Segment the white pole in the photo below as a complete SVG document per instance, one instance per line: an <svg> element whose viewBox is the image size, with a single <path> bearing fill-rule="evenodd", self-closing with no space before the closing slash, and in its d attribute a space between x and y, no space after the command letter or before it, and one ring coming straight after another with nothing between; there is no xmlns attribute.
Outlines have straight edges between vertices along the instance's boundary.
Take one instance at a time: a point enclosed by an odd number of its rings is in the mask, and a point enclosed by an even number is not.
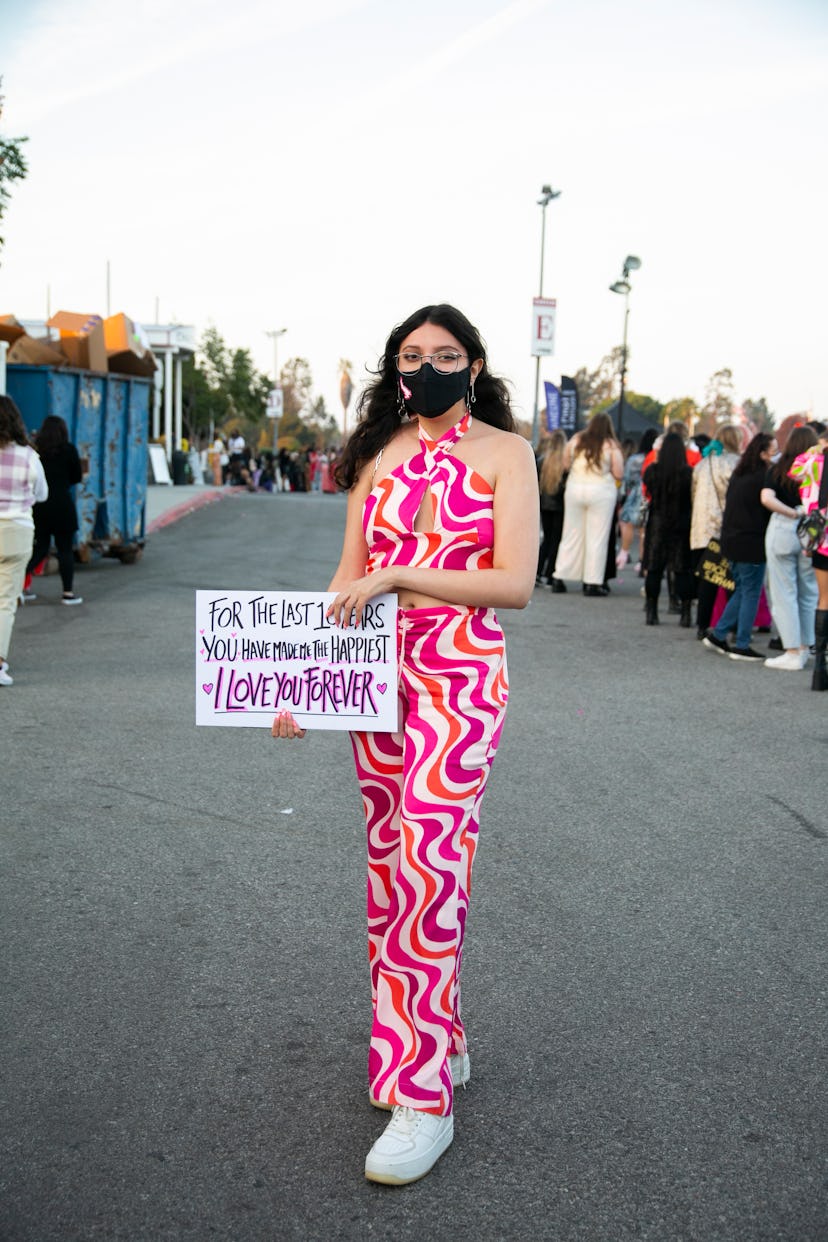
<svg viewBox="0 0 828 1242"><path fill-rule="evenodd" d="M165 361L164 384L164 411L165 445L168 462L171 462L174 444L173 409L173 360L171 351L167 348L164 352Z"/></svg>
<svg viewBox="0 0 828 1242"><path fill-rule="evenodd" d="M183 416L182 386L183 382L182 373L182 361L180 356L177 352L174 361L175 385L175 414L176 436L176 448L181 450L182 444Z"/></svg>
<svg viewBox="0 0 828 1242"><path fill-rule="evenodd" d="M7 341L0 341L0 395L6 395L6 380L7 376L6 367L6 357L8 346Z"/></svg>

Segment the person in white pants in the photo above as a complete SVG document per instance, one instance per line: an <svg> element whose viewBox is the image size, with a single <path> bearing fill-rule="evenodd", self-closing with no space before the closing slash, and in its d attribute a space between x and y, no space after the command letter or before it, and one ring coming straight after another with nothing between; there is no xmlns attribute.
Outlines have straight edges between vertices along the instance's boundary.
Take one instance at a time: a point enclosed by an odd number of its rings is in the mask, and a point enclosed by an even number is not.
<svg viewBox="0 0 828 1242"><path fill-rule="evenodd" d="M794 427L779 459L770 468L760 495L761 502L771 513L765 537L768 586L771 610L784 650L782 654L765 660L765 667L797 672L806 666L815 637L815 615L818 597L816 577L810 558L803 555L796 533L797 520L804 510L800 503L799 487L787 474L796 457L817 443L816 435L809 427Z"/></svg>
<svg viewBox="0 0 828 1242"><path fill-rule="evenodd" d="M565 492L564 527L553 574L555 580L580 580L584 585L584 594L597 596L609 594L605 584L607 550L618 491L624 468L623 457L610 416L600 412L592 418L586 428L574 436L567 445L564 457L565 469L570 470Z"/></svg>

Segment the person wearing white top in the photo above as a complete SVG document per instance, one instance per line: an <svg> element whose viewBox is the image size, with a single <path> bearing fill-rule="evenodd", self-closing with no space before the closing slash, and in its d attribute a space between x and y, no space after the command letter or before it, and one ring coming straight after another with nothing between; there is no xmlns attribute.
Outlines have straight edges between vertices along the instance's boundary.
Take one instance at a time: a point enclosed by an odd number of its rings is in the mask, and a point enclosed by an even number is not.
<svg viewBox="0 0 828 1242"><path fill-rule="evenodd" d="M593 416L586 429L576 434L567 445L564 456L565 467L569 472L565 493L564 526L553 575L556 580L582 580L585 595L600 596L608 594L608 588L604 585L608 545L620 482L624 468L623 456L609 415L602 412Z"/></svg>
<svg viewBox="0 0 828 1242"><path fill-rule="evenodd" d="M13 685L7 660L19 597L24 583L26 567L31 556L35 532L32 510L34 504L48 499L48 487L39 456L29 445L23 420L14 401L6 395L0 395L0 685Z"/></svg>

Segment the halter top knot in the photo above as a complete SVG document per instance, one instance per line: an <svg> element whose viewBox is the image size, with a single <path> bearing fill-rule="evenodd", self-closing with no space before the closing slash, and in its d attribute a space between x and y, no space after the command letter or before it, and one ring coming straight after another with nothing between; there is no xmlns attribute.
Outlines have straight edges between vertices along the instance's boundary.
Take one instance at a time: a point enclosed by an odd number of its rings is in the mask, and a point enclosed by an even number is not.
<svg viewBox="0 0 828 1242"><path fill-rule="evenodd" d="M435 441L419 425L419 450L411 458L394 469L378 483L367 497L363 511L363 528L369 550L367 573L394 564L433 568L460 569L491 568L493 547L492 488L485 479L453 454L454 448L471 425L471 413L467 410L461 419ZM414 530L418 514L430 502L431 530Z"/></svg>

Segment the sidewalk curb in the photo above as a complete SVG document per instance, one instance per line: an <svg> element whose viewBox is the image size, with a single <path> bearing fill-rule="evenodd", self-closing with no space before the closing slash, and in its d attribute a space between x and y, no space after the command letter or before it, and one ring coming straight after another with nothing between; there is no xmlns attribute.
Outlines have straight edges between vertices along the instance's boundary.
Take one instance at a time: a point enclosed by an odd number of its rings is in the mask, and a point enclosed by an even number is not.
<svg viewBox="0 0 828 1242"><path fill-rule="evenodd" d="M154 534L184 517L208 504L223 499L236 489L219 490L210 488L205 490L204 494L196 497L192 497L169 509L149 523L146 528L146 535Z"/></svg>

